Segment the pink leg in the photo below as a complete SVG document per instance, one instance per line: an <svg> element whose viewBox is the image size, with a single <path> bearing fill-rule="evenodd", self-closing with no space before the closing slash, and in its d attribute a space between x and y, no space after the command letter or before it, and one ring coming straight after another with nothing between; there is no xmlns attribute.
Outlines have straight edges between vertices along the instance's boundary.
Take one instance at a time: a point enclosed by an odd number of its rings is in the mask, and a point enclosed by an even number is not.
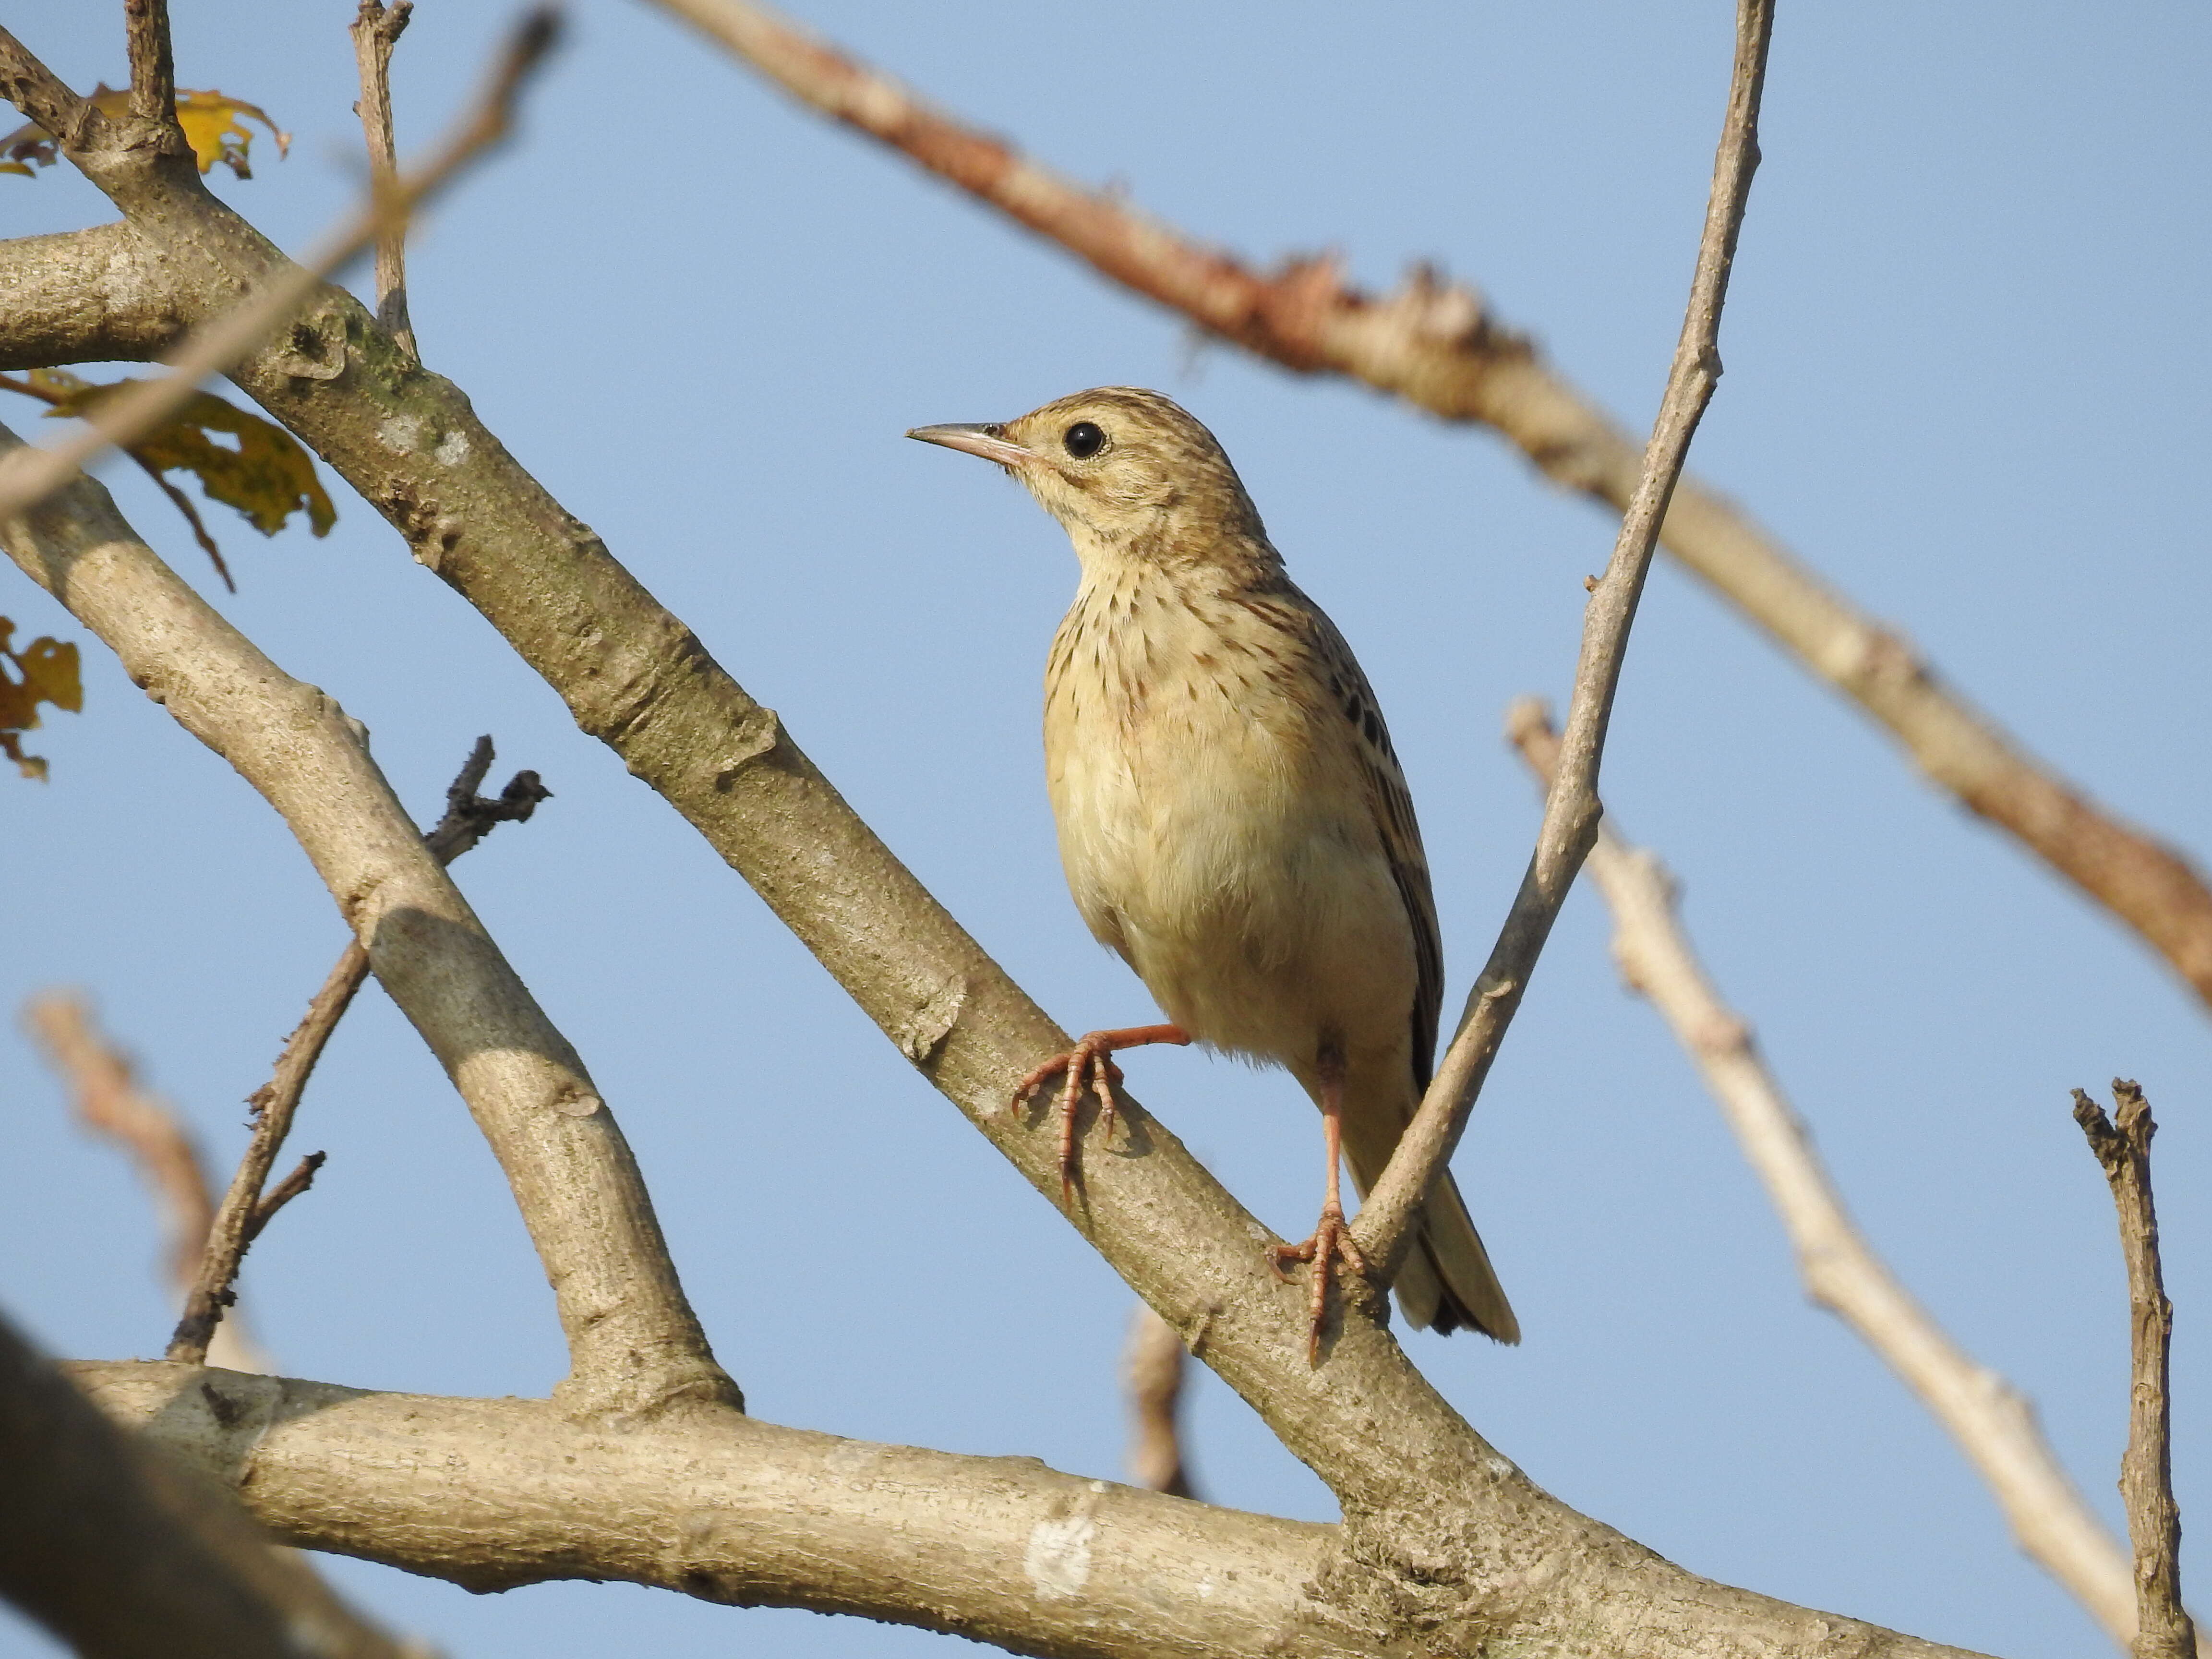
<svg viewBox="0 0 2212 1659"><path fill-rule="evenodd" d="M1060 1103L1060 1155L1063 1204L1070 1200L1076 1161L1076 1110L1086 1080L1100 1102L1102 1131L1110 1135L1115 1111L1112 1089L1123 1074L1109 1056L1119 1050L1156 1044L1188 1045L1194 1039L1178 1025L1161 1024L1094 1031L1081 1037L1071 1049L1044 1062L1020 1080L1012 1093L1009 1109L1019 1112L1040 1084L1065 1073Z"/></svg>
<svg viewBox="0 0 2212 1659"><path fill-rule="evenodd" d="M1270 1246L1267 1260L1279 1278L1287 1279L1283 1267L1290 1261L1311 1262L1309 1349L1310 1364L1317 1363L1326 1314L1328 1291L1338 1261L1357 1273L1365 1274L1367 1267L1354 1242L1340 1204L1342 1061L1324 1056L1319 1081L1328 1165L1324 1201L1315 1233L1301 1244Z"/></svg>

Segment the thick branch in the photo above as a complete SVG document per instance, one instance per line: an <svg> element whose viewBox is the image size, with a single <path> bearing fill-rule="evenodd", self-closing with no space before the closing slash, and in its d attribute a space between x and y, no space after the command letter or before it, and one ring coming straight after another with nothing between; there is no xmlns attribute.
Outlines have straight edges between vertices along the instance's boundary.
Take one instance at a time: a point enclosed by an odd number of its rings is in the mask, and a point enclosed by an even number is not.
<svg viewBox="0 0 2212 1659"><path fill-rule="evenodd" d="M4 1321L0 1321L0 1592L79 1652L107 1659L294 1659L308 1651L330 1659L406 1659L407 1650L344 1607L305 1563L276 1550L215 1481L137 1436L121 1433Z"/></svg>
<svg viewBox="0 0 2212 1659"><path fill-rule="evenodd" d="M1460 1024L1421 1106L1362 1207L1355 1229L1363 1253L1389 1277L1410 1246L1414 1222L1439 1171L1447 1165L1555 920L1595 838L1601 813L1596 778L1629 635L1663 519L1696 429L1722 373L1717 338L1727 286L1758 155L1758 117L1773 21L1772 0L1740 0L1731 86L1686 315L1637 489L1626 509L1608 568L1589 604L1562 750L1529 866L1491 957L1471 990Z"/></svg>
<svg viewBox="0 0 2212 1659"><path fill-rule="evenodd" d="M1789 1233L1808 1296L1847 1322L1945 1427L1995 1495L2021 1547L2060 1582L2123 1647L2136 1636L2136 1600L2126 1553L2095 1516L2042 1434L2031 1403L2009 1383L1963 1352L1893 1276L1851 1218L1805 1127L1761 1056L1747 1024L1721 999L1679 921L1674 880L1652 853L1629 846L1616 832L1609 815L1601 824L1587 866L1614 918L1613 954L1626 983L1653 1003L1701 1074ZM1507 733L1547 787L1559 749L1540 702L1524 699L1508 712Z"/></svg>
<svg viewBox="0 0 2212 1659"><path fill-rule="evenodd" d="M659 0L804 102L879 141L1088 263L1101 274L1261 357L1296 372L1337 374L1362 381L1443 418L1491 426L1554 482L1620 512L1638 489L1644 448L1540 358L1527 337L1496 319L1476 292L1418 268L1400 292L1378 299L1345 283L1333 258L1292 260L1268 276L1101 191L1087 191L924 103L902 86L797 29L752 0ZM2099 806L1946 686L1907 642L1854 607L1723 495L1688 477L1676 489L1661 534L1663 545L1797 659L1888 728L1929 780L2016 839L2137 933L2204 1000L2212 1004L2212 889L2182 855Z"/></svg>
<svg viewBox="0 0 2212 1659"><path fill-rule="evenodd" d="M858 1442L727 1416L651 1425L611 1435L571 1423L538 1402L410 1397L147 1363L78 1364L73 1374L101 1407L231 1482L262 1522L289 1543L363 1557L485 1591L569 1577L640 1583L729 1604L803 1607L946 1631L1021 1653L1115 1659L1205 1659L1263 1653L1291 1658L1475 1651L1462 1629L1431 1628L1415 1646L1376 1609L1346 1606L1345 1586L1373 1572L1345 1528L1263 1517L1057 1473L1030 1459L973 1457ZM1839 1620L1804 1619L1793 1632L1769 1624L1732 1631L1730 1651L1824 1659L1964 1659L1956 1651ZM1559 1651L1603 1652L1617 1659L1720 1650L1674 1646L1649 1606L1596 1610Z"/></svg>
<svg viewBox="0 0 2212 1659"><path fill-rule="evenodd" d="M166 275L137 233L126 224L116 223L79 231L0 240L0 371L110 360L145 361L165 350L184 331L184 319Z"/></svg>
<svg viewBox="0 0 2212 1659"><path fill-rule="evenodd" d="M2133 1575L2139 1626L2131 1648L2136 1659L2189 1659L2197 1646L2192 1622L2182 1602L2179 1580L2179 1513L2171 1488L2169 1363L2172 1310L2163 1288L2158 1231L2150 1174L2149 1149L2156 1126L2139 1085L2116 1078L2112 1085L2118 1109L2114 1122L2085 1091L2074 1091L2075 1114L2107 1177L2114 1196L2130 1288L2131 1352L2130 1432L2119 1482L2135 1554Z"/></svg>
<svg viewBox="0 0 2212 1659"><path fill-rule="evenodd" d="M440 1059L499 1157L553 1286L571 1347L568 1400L578 1409L647 1410L673 1400L734 1398L684 1298L634 1159L579 1058L538 1006L400 807L355 724L323 693L284 674L137 540L102 488L82 477L27 518L0 525L0 538L16 562L115 650L127 672L191 732L230 762L287 820L363 945L380 979ZM0 446L19 442L0 428Z"/></svg>

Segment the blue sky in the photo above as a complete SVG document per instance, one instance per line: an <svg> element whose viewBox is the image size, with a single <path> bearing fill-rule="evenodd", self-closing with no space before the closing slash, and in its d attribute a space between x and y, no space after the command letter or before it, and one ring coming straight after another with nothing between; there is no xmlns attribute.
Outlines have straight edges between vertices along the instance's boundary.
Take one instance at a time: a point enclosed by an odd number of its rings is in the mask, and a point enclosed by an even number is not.
<svg viewBox="0 0 2212 1659"><path fill-rule="evenodd" d="M1389 715L1434 865L1455 1006L1519 878L1538 817L1497 730L1510 698L1564 697L1591 572L1613 535L1492 437L1194 342L1183 329L895 160L798 110L648 7L593 0L535 95L520 142L454 191L421 230L412 278L416 326L428 364L702 636L922 878L1066 1026L1149 1017L1142 987L1090 942L1066 898L1043 796L1036 732L1045 642L1073 587L1065 538L989 470L899 439L921 422L1003 418L1092 384L1153 385L1221 436L1295 574L1358 650ZM1785 6L1773 47L1759 173L1722 337L1728 371L1691 459L1837 586L1923 645L1948 678L2080 785L2124 815L2212 859L2203 460L2209 20L2200 8ZM431 817L471 739L494 734L556 798L461 866L460 881L564 1030L635 1144L690 1291L762 1416L865 1437L1115 1473L1126 1290L921 1082L721 864L378 520L330 479L341 516L328 539L263 542L219 507L210 518L241 582L210 596L289 670L349 708L404 796ZM1911 1289L2036 1402L2080 1483L2117 1525L2112 1484L2125 1431L2125 1299L2103 1182L2068 1116L2068 1089L2144 1082L2162 1126L2186 1583L2211 1584L2212 1224L2204 1012L2130 937L1930 789L1881 733L1663 564L1638 623L1607 760L1616 821L1681 877L1688 920L1861 1217ZM2021 1659L2094 1651L2100 1637L2011 1546L1991 1503L1936 1428L1841 1326L1806 1304L1778 1225L1656 1017L1618 986L1594 897L1579 894L1556 935L1456 1163L1528 1335L1512 1350L1412 1338L1450 1397L1541 1485L1701 1572ZM1727 6L889 8L810 4L803 20L1079 178L1258 261L1332 246L1381 286L1421 258L1471 281L1632 428L1649 422L1680 323L1727 77ZM44 787L0 782L17 879L0 1003L56 982L84 986L225 1168L242 1140L240 1104L343 940L328 899L282 824L88 647L87 707L33 745L53 765ZM317 1188L264 1237L245 1294L280 1369L331 1382L434 1393L543 1393L562 1369L550 1300L493 1164L413 1036L373 989L342 1031L303 1109L296 1149L331 1153ZM0 1164L0 1301L58 1352L157 1352L167 1328L154 1223L128 1170L67 1123L64 1103L26 1041L0 1033L12 1156ZM494 1597L341 1563L337 1576L374 1609L459 1655L881 1656L945 1639L852 1620L716 1607L620 1587L551 1586ZM217 190L283 246L312 242L361 172L343 0L176 0L179 78L262 102L298 136ZM1302 1237L1318 1198L1311 1109L1281 1074L1147 1052L1131 1085L1261 1215ZM1302 1516L1331 1513L1328 1495L1217 1384L1194 1406L1197 1479L1211 1498ZM464 96L504 14L423 0L396 74L403 149L425 141ZM78 87L122 79L119 7L46 8L19 21L33 48ZM0 234L112 216L79 179L0 178ZM137 477L110 474L126 513L191 578L207 573L168 509ZM47 599L15 580L0 610L33 631L82 635ZM1 1621L0 1655L54 1651Z"/></svg>

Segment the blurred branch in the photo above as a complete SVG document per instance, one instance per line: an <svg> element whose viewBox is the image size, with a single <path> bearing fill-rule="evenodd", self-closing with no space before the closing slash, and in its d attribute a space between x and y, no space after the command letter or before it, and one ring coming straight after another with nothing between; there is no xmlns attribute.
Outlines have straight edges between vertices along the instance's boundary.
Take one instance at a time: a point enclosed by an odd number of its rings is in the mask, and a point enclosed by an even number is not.
<svg viewBox="0 0 2212 1659"><path fill-rule="evenodd" d="M1126 1462L1133 1482L1150 1490L1182 1498L1194 1497L1183 1451L1180 1410L1187 1357L1182 1340L1173 1327L1141 1302L1133 1310L1123 1356L1123 1375L1131 1407L1132 1437Z"/></svg>
<svg viewBox="0 0 2212 1659"><path fill-rule="evenodd" d="M167 1102L140 1087L129 1059L101 1034L84 1000L72 994L46 993L34 997L25 1006L24 1022L72 1092L77 1117L88 1127L117 1142L129 1155L154 1194L166 1244L162 1278L181 1298L191 1289L216 1210L212 1188L198 1146L179 1114ZM266 1370L265 1359L239 1322L234 1322L215 1363L241 1370Z"/></svg>
<svg viewBox="0 0 2212 1659"><path fill-rule="evenodd" d="M165 1241L167 1276L183 1283L198 1261L213 1213L213 1200L198 1147L174 1108L139 1086L132 1064L99 1032L82 996L47 991L32 998L24 1009L24 1024L46 1050L50 1063L71 1090L76 1114L86 1127L115 1141L126 1152L153 1191Z"/></svg>
<svg viewBox="0 0 2212 1659"><path fill-rule="evenodd" d="M208 375L222 371L268 340L322 285L324 279L382 235L403 233L408 220L422 203L509 134L520 92L550 50L557 34L557 15L548 8L529 13L510 35L489 81L472 110L425 167L373 193L371 202L301 264L287 267L264 290L196 328L177 349L169 374L136 383L84 414L85 429L48 447L19 445L0 459L0 520L18 514L61 487L111 444L123 447L175 416ZM29 58L13 38L0 29L0 68L10 56Z"/></svg>
<svg viewBox="0 0 2212 1659"><path fill-rule="evenodd" d="M1595 840L1601 811L1596 787L1603 748L1629 635L1665 514L1694 434L1723 371L1717 338L1730 271L1759 156L1758 121L1773 19L1772 0L1739 0L1731 84L1689 300L1659 411L1607 572L1589 600L1561 751L1528 868L1492 951L1472 989L1459 1025L1419 1109L1361 1206L1353 1237L1387 1284L1411 1243L1418 1217L1438 1172L1447 1166L1561 907Z"/></svg>
<svg viewBox="0 0 2212 1659"><path fill-rule="evenodd" d="M394 47L410 19L414 0L397 0L387 7L382 0L362 0L350 31L362 93L356 109L362 124L374 190L380 194L392 191L398 173L388 71ZM380 323L410 357L419 362L420 355L409 317L404 272L405 225L394 224L385 227L376 240L377 315Z"/></svg>
<svg viewBox="0 0 2212 1659"><path fill-rule="evenodd" d="M1102 275L1257 356L1298 373L1344 374L1449 421L1479 422L1495 429L1557 484L1624 512L1639 487L1643 448L1537 354L1528 338L1497 320L1477 292L1418 267L1401 291L1378 299L1346 283L1333 257L1295 259L1267 276L1134 209L1111 191L1090 191L927 104L898 83L801 31L754 0L659 0L803 102L880 142L1086 262ZM1906 641L1856 609L1729 500L1693 478L1683 478L1666 514L1662 544L1796 659L1891 731L1928 779L2020 842L2136 932L2209 1004L2212 1004L2212 888L2180 854L2101 808L1948 687Z"/></svg>
<svg viewBox="0 0 2212 1659"><path fill-rule="evenodd" d="M135 445L125 447L124 452L164 494L187 522L199 547L207 554L228 592L236 592L236 585L220 550L190 499L165 477L161 468ZM70 403L72 394L40 384L33 379L17 380L0 375L0 388L56 405Z"/></svg>
<svg viewBox="0 0 2212 1659"><path fill-rule="evenodd" d="M0 1593L79 1653L101 1659L428 1659L425 1650L394 1641L342 1604L305 1562L276 1549L221 1486L146 1438L119 1430L3 1319L0 1322Z"/></svg>
<svg viewBox="0 0 2212 1659"><path fill-rule="evenodd" d="M1679 920L1674 881L1652 853L1627 845L1607 816L1587 865L1614 919L1613 953L1626 984L1652 1002L1701 1074L1789 1233L1808 1297L1844 1320L1942 1423L1996 1497L2021 1547L2055 1577L2124 1648L2134 1637L2137 1620L2126 1554L2092 1511L2042 1434L2032 1405L2004 1379L1966 1355L1897 1280L1853 1222L1804 1125L1759 1052L1748 1024L1721 999ZM1507 733L1540 781L1549 787L1559 747L1540 702L1523 698L1508 711Z"/></svg>
<svg viewBox="0 0 2212 1659"><path fill-rule="evenodd" d="M129 676L265 796L307 851L386 988L439 1058L497 1155L555 1291L573 1366L560 1394L566 1408L647 1413L671 1406L737 1400L684 1297L636 1164L579 1057L537 1004L428 848L368 752L364 732L319 690L289 678L183 582L129 528L102 488L84 477L24 518L0 522L0 539L20 567L114 649ZM21 441L0 428L0 446Z"/></svg>
<svg viewBox="0 0 2212 1659"><path fill-rule="evenodd" d="M2198 1649L2196 1631L2181 1599L2179 1578L2179 1515L2171 1486L2169 1361L2173 1309L2164 1291L2148 1153L2156 1126L2139 1084L2116 1079L2112 1085L2118 1109L2115 1123L2086 1092L2075 1089L2074 1114L2105 1172L2113 1194L2130 1289L2131 1365L2130 1432L2119 1483L2134 1549L2134 1577L2138 1627L2131 1649L2136 1659L2187 1659Z"/></svg>
<svg viewBox="0 0 2212 1659"><path fill-rule="evenodd" d="M195 1364L205 1362L246 1252L278 1207L307 1187L324 1155L317 1152L276 1190L262 1190L292 1126L304 1088L332 1034L368 974L371 957L357 939L349 942L281 1052L270 1079L247 1098L253 1113L253 1133L221 1206L200 1236L205 1246L194 1253L185 1305L167 1350L167 1359ZM497 799L477 795L494 757L492 739L480 736L447 794L447 811L424 842L441 866L469 850L499 822L527 820L539 801L550 797L534 771L519 772Z"/></svg>

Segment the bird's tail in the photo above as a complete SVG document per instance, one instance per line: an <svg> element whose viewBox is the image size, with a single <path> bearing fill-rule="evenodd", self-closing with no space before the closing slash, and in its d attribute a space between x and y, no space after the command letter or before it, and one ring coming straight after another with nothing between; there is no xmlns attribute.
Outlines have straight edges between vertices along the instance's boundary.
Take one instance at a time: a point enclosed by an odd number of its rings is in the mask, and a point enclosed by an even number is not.
<svg viewBox="0 0 2212 1659"><path fill-rule="evenodd" d="M1409 1326L1445 1333L1471 1328L1509 1346L1520 1340L1519 1325L1452 1176L1445 1170L1432 1188L1423 1210L1415 1243L1398 1273L1394 1287ZM1393 1125L1386 1144L1370 1132L1378 1125L1370 1114L1346 1112L1345 1152L1355 1191L1363 1194L1381 1175L1403 1125Z"/></svg>

